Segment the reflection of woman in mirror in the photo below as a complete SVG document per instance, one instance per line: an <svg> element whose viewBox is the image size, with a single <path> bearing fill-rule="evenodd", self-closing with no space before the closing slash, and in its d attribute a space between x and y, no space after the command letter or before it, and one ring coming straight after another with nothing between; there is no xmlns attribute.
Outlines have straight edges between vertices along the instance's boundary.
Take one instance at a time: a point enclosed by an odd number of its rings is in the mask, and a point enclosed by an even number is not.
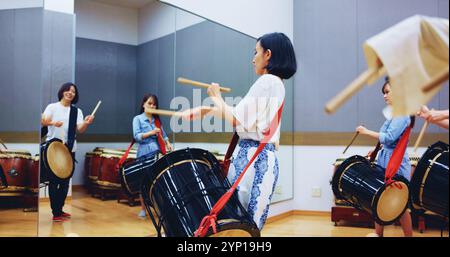
<svg viewBox="0 0 450 257"><path fill-rule="evenodd" d="M203 107L185 111L184 119L195 119L208 114L223 118L235 127L240 139L239 144L240 150L230 166L228 177L231 183L235 182L249 161L259 144L264 139L264 134L268 129L271 122L276 115L285 98L284 80L292 77L297 69L295 53L290 39L282 33L271 33L263 36L257 40L254 53L253 64L256 74L261 77L252 85L247 94L236 107L227 105L221 95L219 85L214 83L209 87L208 92L214 103L214 108L208 113ZM276 146L279 142L280 136L280 126L277 131L247 171L237 188L239 199L244 207L252 217L259 229L262 229L266 221L272 196L278 179L279 167L276 151Z"/></svg>
<svg viewBox="0 0 450 257"><path fill-rule="evenodd" d="M140 114L134 117L133 122L133 134L134 140L138 143L137 158L148 158L157 160L160 153L165 154L167 148L168 151L172 151L172 145L171 145L167 135L162 126L159 116L151 113L151 109L158 109L158 99L156 95L150 94L145 94L140 106ZM142 197L140 197L141 205L141 210L138 215L140 217L146 217L145 206Z"/></svg>
<svg viewBox="0 0 450 257"><path fill-rule="evenodd" d="M78 103L79 97L78 90L75 84L69 82L62 85L58 92L58 102L52 103L47 106L42 115L41 124L49 128L45 139L48 141L54 138L58 138L64 142L68 142L71 147L72 156L75 160L76 145L77 147L76 140L69 142L69 118L71 108L76 108L74 105ZM51 207L53 215L53 221L61 221L70 218L70 214L63 211L63 207L67 196L70 180L57 182L49 180L49 195ZM76 122L76 130L72 133L83 133L94 120L94 116L89 115L83 118L83 114L81 109L77 108L77 113L74 122Z"/></svg>
<svg viewBox="0 0 450 257"><path fill-rule="evenodd" d="M390 118L385 121L379 132L373 131L368 129L363 126L358 126L355 130L362 135L366 135L375 139L379 140L383 147L382 148L378 155L377 164L384 168L388 167L388 164L400 138L410 124L411 120L409 116L401 116L403 117ZM408 153L405 151L402 161L397 173L405 178L409 181L411 177L412 167L409 158ZM412 222L410 214L407 209L400 219L400 222L405 236L410 237L412 236ZM388 106L392 106L391 93L391 88L388 76L382 88L383 97ZM378 236L383 237L384 227L375 222L375 232ZM369 153L370 156L373 153Z"/></svg>

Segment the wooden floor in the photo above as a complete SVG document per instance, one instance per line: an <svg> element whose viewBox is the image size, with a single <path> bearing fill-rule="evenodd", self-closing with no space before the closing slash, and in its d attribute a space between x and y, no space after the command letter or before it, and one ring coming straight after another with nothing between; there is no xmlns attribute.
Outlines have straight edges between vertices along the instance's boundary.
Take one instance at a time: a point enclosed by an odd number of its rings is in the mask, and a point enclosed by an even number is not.
<svg viewBox="0 0 450 257"><path fill-rule="evenodd" d="M53 222L48 199L39 203L39 212L23 212L22 209L0 210L0 236L14 237L19 236L59 237L70 236L79 236L100 237L104 236L121 237L156 237L155 230L149 218L138 218L139 206L131 207L124 203L119 203L115 200L108 200L104 201L90 196L83 191L75 192L72 199L67 200L64 210L72 214L72 218L68 221L62 222ZM373 228L350 226L344 223L336 227L330 220L330 215L326 214L315 215L307 214L297 214L288 216L268 222L262 231L262 237L363 237L373 232ZM403 237L401 226L386 226L385 237ZM422 233L414 230L414 237L441 237L440 229L428 229ZM444 236L448 237L448 231L444 231Z"/></svg>

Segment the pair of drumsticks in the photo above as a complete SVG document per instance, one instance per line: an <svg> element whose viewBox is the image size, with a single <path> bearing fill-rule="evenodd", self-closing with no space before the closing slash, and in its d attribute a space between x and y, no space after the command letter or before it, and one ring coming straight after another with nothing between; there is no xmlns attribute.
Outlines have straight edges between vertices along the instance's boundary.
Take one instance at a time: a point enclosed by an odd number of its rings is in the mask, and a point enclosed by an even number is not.
<svg viewBox="0 0 450 257"><path fill-rule="evenodd" d="M178 83L190 85L202 88L208 88L212 85L210 84L187 79L180 76L177 80ZM174 111L158 109L151 109L147 112L158 115L173 116L181 117L184 114L180 111ZM228 93L231 92L231 88L225 87L220 87L220 91Z"/></svg>
<svg viewBox="0 0 450 257"><path fill-rule="evenodd" d="M343 90L337 95L328 102L325 107L325 111L329 114L335 113L337 109L350 98L359 91L372 79L377 79L385 75L387 71L385 67L381 63L379 60L379 66L375 68L370 68L362 73ZM424 85L422 87L422 92L427 93L434 89L438 87L449 79L449 71L448 67L440 72L434 77Z"/></svg>

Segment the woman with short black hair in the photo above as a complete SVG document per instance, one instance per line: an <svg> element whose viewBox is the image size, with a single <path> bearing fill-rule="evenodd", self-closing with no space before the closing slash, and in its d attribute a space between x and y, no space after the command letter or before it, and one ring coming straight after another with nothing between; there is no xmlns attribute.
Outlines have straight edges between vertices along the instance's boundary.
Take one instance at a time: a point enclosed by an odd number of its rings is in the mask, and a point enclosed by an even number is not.
<svg viewBox="0 0 450 257"><path fill-rule="evenodd" d="M49 128L46 137L46 141L56 138L58 138L64 142L69 142L69 118L71 108L77 108L76 119L75 117L76 127L74 133L84 133L87 128L94 121L94 116L89 115L83 118L82 110L74 106L74 104L78 103L79 97L77 86L73 83L69 82L61 86L58 92L58 102L52 103L47 106L42 115L41 124ZM62 210L67 196L69 185L69 180L57 182L50 180L49 183L49 195L53 217L53 221L63 221L72 216ZM77 146L76 139L74 139L70 144L71 152L74 160Z"/></svg>
<svg viewBox="0 0 450 257"><path fill-rule="evenodd" d="M208 114L223 118L235 127L240 139L239 143L240 149L230 166L228 173L228 179L233 184L243 171L249 160L263 139L270 126L271 122L276 116L285 99L285 91L284 80L292 77L297 70L296 56L290 39L282 33L271 33L258 38L255 47L253 62L256 74L261 77L253 84L247 94L236 107L227 105L221 95L219 84L213 83L207 90L215 105L213 108L198 107L184 112L183 119L195 119ZM277 181L279 172L279 166L276 152L280 137L280 125L277 130L244 175L237 188L239 199L261 231L266 221L270 204Z"/></svg>

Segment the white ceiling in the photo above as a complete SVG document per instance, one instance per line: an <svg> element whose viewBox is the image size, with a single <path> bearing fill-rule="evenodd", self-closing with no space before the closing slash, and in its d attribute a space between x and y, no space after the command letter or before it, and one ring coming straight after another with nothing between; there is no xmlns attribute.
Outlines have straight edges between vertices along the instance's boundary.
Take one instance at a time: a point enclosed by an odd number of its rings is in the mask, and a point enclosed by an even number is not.
<svg viewBox="0 0 450 257"><path fill-rule="evenodd" d="M133 8L138 9L148 4L149 3L157 1L158 0L91 0L91 1L104 3L106 4L124 7ZM75 0L77 1L79 0Z"/></svg>

